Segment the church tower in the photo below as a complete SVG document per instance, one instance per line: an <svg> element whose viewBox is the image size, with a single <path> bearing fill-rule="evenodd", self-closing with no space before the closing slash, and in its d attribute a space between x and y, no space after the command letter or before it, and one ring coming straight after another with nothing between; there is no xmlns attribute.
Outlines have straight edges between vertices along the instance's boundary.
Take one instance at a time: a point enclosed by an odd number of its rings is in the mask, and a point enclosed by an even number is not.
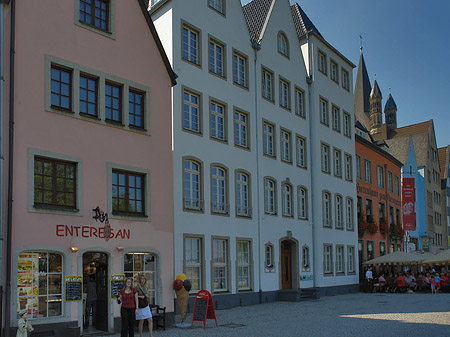
<svg viewBox="0 0 450 337"><path fill-rule="evenodd" d="M355 84L354 95L354 110L356 119L361 123L368 129L370 129L370 100L371 86L366 67L361 46L360 54L360 58L358 68L357 76Z"/></svg>
<svg viewBox="0 0 450 337"><path fill-rule="evenodd" d="M370 134L377 134L381 132L382 120L382 107L381 103L382 99L382 95L377 82L375 78L373 85L372 90L370 94Z"/></svg>
<svg viewBox="0 0 450 337"><path fill-rule="evenodd" d="M395 102L391 94L389 93L388 99L387 99L384 110L385 116L385 122L387 126L387 130L388 136L388 138L397 127L397 119L396 115L397 111L397 107Z"/></svg>

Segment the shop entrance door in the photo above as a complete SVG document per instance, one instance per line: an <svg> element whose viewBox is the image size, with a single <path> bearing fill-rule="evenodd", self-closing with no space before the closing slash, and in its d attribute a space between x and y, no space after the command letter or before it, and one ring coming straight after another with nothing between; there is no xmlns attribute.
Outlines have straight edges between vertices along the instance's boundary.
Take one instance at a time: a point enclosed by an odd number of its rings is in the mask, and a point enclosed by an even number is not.
<svg viewBox="0 0 450 337"><path fill-rule="evenodd" d="M282 289L292 289L292 274L291 251L291 243L287 241L283 241L281 245L281 265Z"/></svg>
<svg viewBox="0 0 450 337"><path fill-rule="evenodd" d="M83 281L85 286L84 288L88 295L84 303L84 316L85 332L108 331L108 257L106 253L100 252L89 252L84 254L83 255ZM92 304L88 303L90 295L95 294L95 303L92 303L93 310L89 310L90 318L86 314L86 305ZM88 282L95 283L95 286L92 285L88 286Z"/></svg>

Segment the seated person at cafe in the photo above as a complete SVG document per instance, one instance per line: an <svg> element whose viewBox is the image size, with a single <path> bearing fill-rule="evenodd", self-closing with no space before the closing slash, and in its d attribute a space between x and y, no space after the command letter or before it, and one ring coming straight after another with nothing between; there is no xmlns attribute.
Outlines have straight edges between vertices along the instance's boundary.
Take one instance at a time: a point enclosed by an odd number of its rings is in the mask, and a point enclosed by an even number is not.
<svg viewBox="0 0 450 337"><path fill-rule="evenodd" d="M441 290L445 292L450 290L449 278L448 277L445 273L441 273L440 281L441 289Z"/></svg>
<svg viewBox="0 0 450 337"><path fill-rule="evenodd" d="M413 275L408 272L406 277L405 280L407 288L412 291L416 291L417 289L417 284L416 279Z"/></svg>
<svg viewBox="0 0 450 337"><path fill-rule="evenodd" d="M404 277L402 273L399 273L399 276L398 276L396 281L397 285L397 290L401 292L406 291L406 282Z"/></svg>
<svg viewBox="0 0 450 337"><path fill-rule="evenodd" d="M386 282L385 291L388 292L394 292L396 288L396 276L395 278L391 272L387 278L386 277Z"/></svg>

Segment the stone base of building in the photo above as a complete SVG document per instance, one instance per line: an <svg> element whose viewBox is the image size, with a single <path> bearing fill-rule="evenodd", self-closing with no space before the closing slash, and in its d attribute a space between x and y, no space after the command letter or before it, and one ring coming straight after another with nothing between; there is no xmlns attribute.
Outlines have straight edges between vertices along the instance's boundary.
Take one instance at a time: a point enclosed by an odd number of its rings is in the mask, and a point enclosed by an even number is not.
<svg viewBox="0 0 450 337"><path fill-rule="evenodd" d="M81 332L80 333L80 328L77 321L71 322L66 322L46 324L42 324L38 325L32 323L34 330L32 333L32 336L41 337L51 337L55 336L74 337L79 337ZM17 327L11 327L10 330L10 336L16 336L17 331Z"/></svg>
<svg viewBox="0 0 450 337"><path fill-rule="evenodd" d="M360 291L360 289L359 284L352 284L350 285L334 286L318 288L319 292L319 296L330 296L349 293L356 293Z"/></svg>

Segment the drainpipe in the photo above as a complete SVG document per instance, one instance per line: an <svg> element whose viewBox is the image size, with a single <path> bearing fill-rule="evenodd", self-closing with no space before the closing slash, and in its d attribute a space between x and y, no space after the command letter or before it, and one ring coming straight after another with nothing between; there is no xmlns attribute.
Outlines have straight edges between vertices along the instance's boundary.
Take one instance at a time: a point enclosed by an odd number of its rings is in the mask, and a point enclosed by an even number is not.
<svg viewBox="0 0 450 337"><path fill-rule="evenodd" d="M257 41L252 42L252 47L254 51L254 95L255 117L255 127L256 147L255 145L256 153L256 175L257 201L256 205L257 209L258 238L258 246L259 266L258 271L259 275L258 279L259 297L259 303L262 304L262 290L261 279L262 275L261 271L263 267L261 263L261 227L260 204L259 200L260 196L260 192L259 169L259 136L258 129L259 131L258 122L258 103L257 87L258 89L257 80L257 53L261 48L261 44Z"/></svg>
<svg viewBox="0 0 450 337"><path fill-rule="evenodd" d="M4 238L4 218L3 205L4 197L3 199L4 181L4 154L3 150L4 144L4 78L4 4L0 2L0 270L4 271L4 258L3 254L4 248L3 242ZM2 331L3 313L3 271L0 274L0 331Z"/></svg>
<svg viewBox="0 0 450 337"><path fill-rule="evenodd" d="M5 298L6 296L5 305L5 336L10 337L11 304L11 247L12 225L13 182L13 152L14 130L14 76L15 32L15 0L11 0L11 16L10 49L10 72L9 115L9 132L8 167L8 196L7 219L6 266L6 285Z"/></svg>
<svg viewBox="0 0 450 337"><path fill-rule="evenodd" d="M386 198L385 211L385 215L386 223L389 223L388 228L390 229L390 223L391 222L386 220L390 217L389 210L389 205L388 186L388 178L387 180L388 173L388 169L387 171L388 165L386 164L384 164L385 180L385 190ZM389 252L390 243L389 234L390 230L389 230L388 229L387 238L388 247L384 248L388 251L384 253L386 254L387 253ZM395 216L395 213L392 215Z"/></svg>

